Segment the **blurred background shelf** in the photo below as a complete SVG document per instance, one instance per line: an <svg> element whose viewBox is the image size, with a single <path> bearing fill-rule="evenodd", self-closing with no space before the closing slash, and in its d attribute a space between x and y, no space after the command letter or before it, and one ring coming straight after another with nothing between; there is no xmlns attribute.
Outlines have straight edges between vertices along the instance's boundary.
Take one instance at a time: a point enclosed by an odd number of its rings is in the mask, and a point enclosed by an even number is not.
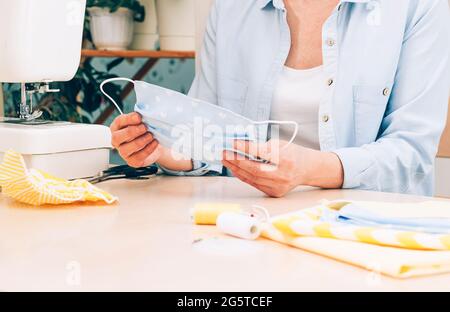
<svg viewBox="0 0 450 312"><path fill-rule="evenodd" d="M130 50L112 51L102 50L86 49L81 51L81 55L84 57L96 57L119 58L150 58L154 59L171 58L187 59L191 59L195 58L195 51L167 51L145 50Z"/></svg>
<svg viewBox="0 0 450 312"><path fill-rule="evenodd" d="M168 51L146 50L121 50L115 51L105 50L85 49L81 51L81 56L84 58L92 58L96 57L109 58L125 58L129 59L134 58L146 58L148 59L132 78L132 80L141 80L155 65L160 59L168 59L172 58L185 59L191 59L195 58L195 51ZM114 106L111 105L104 110L100 116L96 119L95 123L102 124L112 115L115 110ZM121 93L121 98L124 99L131 93L134 87L132 83L128 83L123 89Z"/></svg>

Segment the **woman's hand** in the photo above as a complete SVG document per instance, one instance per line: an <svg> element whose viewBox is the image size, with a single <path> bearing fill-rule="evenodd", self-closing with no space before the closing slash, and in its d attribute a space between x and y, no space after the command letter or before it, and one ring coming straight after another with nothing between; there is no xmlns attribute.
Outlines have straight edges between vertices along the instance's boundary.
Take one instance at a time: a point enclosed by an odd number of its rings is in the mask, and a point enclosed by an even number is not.
<svg viewBox="0 0 450 312"><path fill-rule="evenodd" d="M343 181L343 172L342 165L337 155L333 153L323 152L310 149L297 145L292 144L283 149L287 142L281 141L271 141L265 144L240 141L235 141L235 149L270 161L272 164L263 164L243 158L244 157L228 151L224 151L224 156L223 165L232 171L234 176L260 190L269 196L274 197L282 197L298 186L305 185L327 188L338 188L342 187Z"/></svg>
<svg viewBox="0 0 450 312"><path fill-rule="evenodd" d="M176 171L188 171L192 170L192 161L179 155L175 155L172 151L162 147L152 134L148 132L147 128L142 122L141 116L137 113L130 113L132 114L122 115L116 118L110 127L112 134L112 145L118 150L121 157L126 161L129 166L138 168L149 166L157 162L164 168Z"/></svg>
<svg viewBox="0 0 450 312"><path fill-rule="evenodd" d="M112 144L118 151L121 157L126 161L129 166L138 168L141 167L145 167L157 162L161 155L161 148L157 140L154 139L152 134L147 131L147 127L143 124L141 116L137 113L130 113L132 114L122 115L116 118L110 127L112 135Z"/></svg>

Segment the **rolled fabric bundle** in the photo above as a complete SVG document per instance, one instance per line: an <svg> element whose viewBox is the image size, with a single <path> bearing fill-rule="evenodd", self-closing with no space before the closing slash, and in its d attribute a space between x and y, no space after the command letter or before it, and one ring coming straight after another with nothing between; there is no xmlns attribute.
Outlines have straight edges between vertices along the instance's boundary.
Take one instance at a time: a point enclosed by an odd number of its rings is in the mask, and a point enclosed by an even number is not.
<svg viewBox="0 0 450 312"><path fill-rule="evenodd" d="M327 220L333 220L336 210L339 210L348 205L348 202L336 202L306 209L296 212L276 217L271 220L271 224L279 231L284 234L294 237L309 236L354 241L370 244L420 250L450 250L450 234L436 234L419 231L407 231L399 229L386 227L358 225L347 223L341 223ZM402 204L389 203L385 204L379 203L375 203L380 206L386 205L392 209L402 210ZM415 205L420 206L433 206L433 202L427 203L409 204L413 209ZM425 209L422 213L426 215L427 211ZM364 207L364 203L359 204ZM445 215L449 214L448 210Z"/></svg>

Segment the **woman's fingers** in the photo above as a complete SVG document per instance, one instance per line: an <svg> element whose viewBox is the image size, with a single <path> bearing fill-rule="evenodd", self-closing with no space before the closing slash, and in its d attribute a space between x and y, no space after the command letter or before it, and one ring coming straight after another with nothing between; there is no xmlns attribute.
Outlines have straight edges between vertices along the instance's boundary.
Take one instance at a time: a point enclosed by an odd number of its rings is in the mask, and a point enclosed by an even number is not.
<svg viewBox="0 0 450 312"><path fill-rule="evenodd" d="M115 148L119 148L120 145L130 142L141 136L147 132L147 128L142 122L141 116L137 113L132 113L130 114L122 115L116 118L113 122L110 127L112 136L112 144Z"/></svg>
<svg viewBox="0 0 450 312"><path fill-rule="evenodd" d="M124 160L131 166L137 168L150 165L156 162L160 157L161 153L158 141L154 139L153 135L147 131L147 127L142 122L142 117L137 113L130 113L132 114L122 115L116 118L110 127L112 134L112 145L117 149Z"/></svg>
<svg viewBox="0 0 450 312"><path fill-rule="evenodd" d="M259 185L266 186L268 187L273 186L274 182L272 179L260 176L257 174L253 174L247 171L240 168L233 163L226 160L223 160L223 165L232 171L233 175L234 175L242 180L247 183L253 185Z"/></svg>
<svg viewBox="0 0 450 312"><path fill-rule="evenodd" d="M266 159L270 152L270 146L266 143L256 142L252 142L240 140L236 140L235 142L234 140L234 147L235 149L250 155L261 158Z"/></svg>
<svg viewBox="0 0 450 312"><path fill-rule="evenodd" d="M259 190L271 197L275 197L277 198L281 197L285 195L285 193L279 190L274 188L274 184L273 181L267 185L267 183L261 184L260 185L261 180L256 180L252 178L245 174L242 174L242 171L236 171L238 172L233 172L234 176L245 183L246 183Z"/></svg>
<svg viewBox="0 0 450 312"><path fill-rule="evenodd" d="M118 148L119 154L125 159L134 154L142 150L143 149L154 140L152 134L148 132L138 137L127 143L122 144ZM127 128L128 129L131 127Z"/></svg>
<svg viewBox="0 0 450 312"><path fill-rule="evenodd" d="M121 145L130 142L147 133L147 127L143 124L138 124L140 125L128 126L127 127L112 132L112 145L117 148Z"/></svg>
<svg viewBox="0 0 450 312"><path fill-rule="evenodd" d="M234 147L235 149L245 153L271 162L276 164L279 163L280 149L282 142L277 140L272 140L268 142L264 143L258 142L252 142L240 140L236 140L234 143Z"/></svg>
<svg viewBox="0 0 450 312"><path fill-rule="evenodd" d="M237 172L233 172L234 177L238 178L240 180L245 183L250 185L256 188L258 188L258 185L250 178L248 176L242 175L241 174Z"/></svg>
<svg viewBox="0 0 450 312"><path fill-rule="evenodd" d="M261 163L242 158L234 153L227 151L224 154L223 158L225 163L232 165L245 171L250 174L250 175L268 179L273 179L275 170L278 168L274 165Z"/></svg>
<svg viewBox="0 0 450 312"><path fill-rule="evenodd" d="M234 176L244 182L256 188L269 196L278 198L284 196L289 190L278 177L279 173L277 170L277 166L259 163L249 160L242 160L238 158L230 152L225 152L224 155L223 165L232 171Z"/></svg>
<svg viewBox="0 0 450 312"><path fill-rule="evenodd" d="M110 128L112 132L125 128L129 126L138 125L142 123L142 119L140 115L138 113L134 112L129 114L122 115L116 118L111 125Z"/></svg>
<svg viewBox="0 0 450 312"><path fill-rule="evenodd" d="M152 140L151 143L146 146L141 150L133 154L127 158L126 159L127 162L129 166L137 168L144 167L150 165L154 163L158 160L159 156L159 142L156 140Z"/></svg>
<svg viewBox="0 0 450 312"><path fill-rule="evenodd" d="M157 162L162 157L163 153L163 147L158 143L155 149L147 156L144 160L143 166L148 166Z"/></svg>

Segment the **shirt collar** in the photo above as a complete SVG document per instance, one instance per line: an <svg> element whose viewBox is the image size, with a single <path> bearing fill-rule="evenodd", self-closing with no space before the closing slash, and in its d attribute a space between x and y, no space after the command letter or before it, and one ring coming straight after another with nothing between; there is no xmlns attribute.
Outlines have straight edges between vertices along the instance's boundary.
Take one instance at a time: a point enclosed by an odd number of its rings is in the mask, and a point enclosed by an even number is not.
<svg viewBox="0 0 450 312"><path fill-rule="evenodd" d="M284 1L282 0L259 0L260 5L261 9L263 9L267 7L271 2L273 6L274 7L278 9L283 9L284 7Z"/></svg>
<svg viewBox="0 0 450 312"><path fill-rule="evenodd" d="M267 7L270 3L277 9L283 9L285 8L283 0L259 0L259 2L261 9L263 9ZM374 0L341 0L340 3L347 3L345 2L354 3L368 3Z"/></svg>

